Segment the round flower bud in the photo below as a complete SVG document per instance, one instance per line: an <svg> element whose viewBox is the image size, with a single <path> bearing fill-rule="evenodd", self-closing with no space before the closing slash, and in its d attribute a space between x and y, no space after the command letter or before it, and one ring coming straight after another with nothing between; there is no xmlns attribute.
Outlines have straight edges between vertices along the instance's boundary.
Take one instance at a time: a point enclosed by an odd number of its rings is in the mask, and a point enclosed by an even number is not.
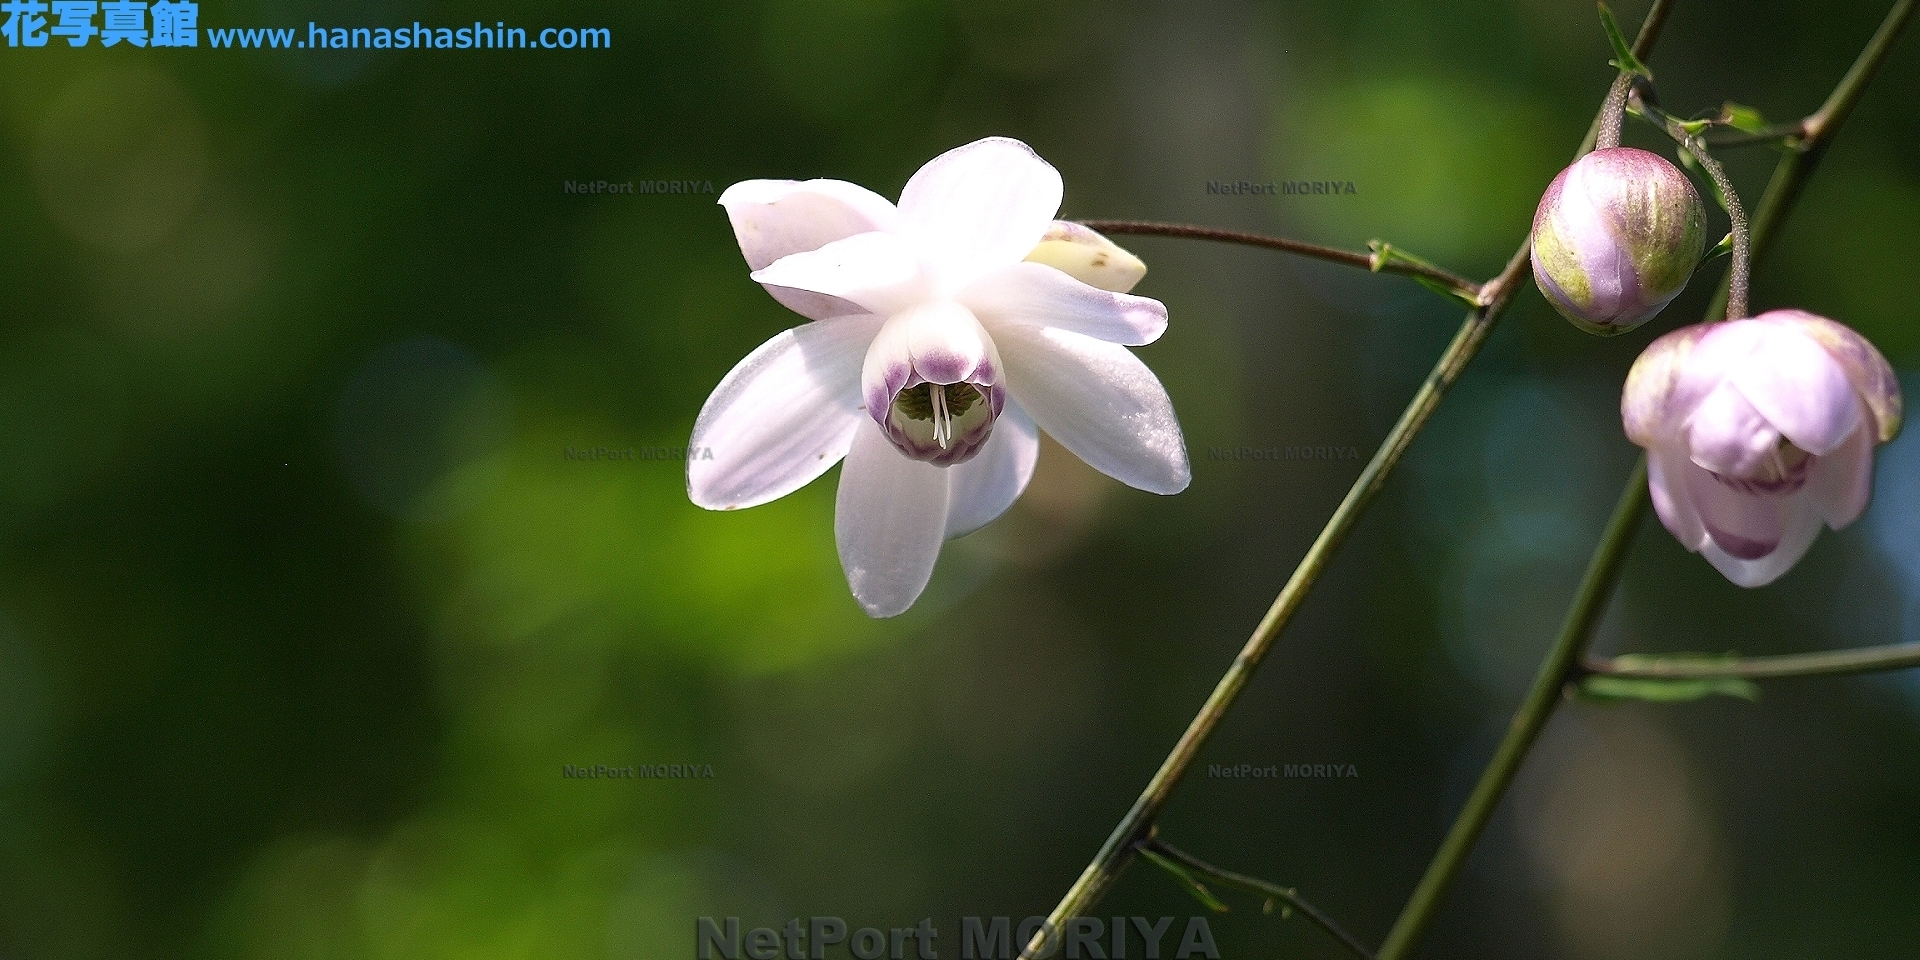
<svg viewBox="0 0 1920 960"><path fill-rule="evenodd" d="M1683 290L1704 249L1704 211L1698 194L1683 172L1658 155L1634 148L1619 147L1592 151L1561 172L1550 184L1536 211L1532 233L1532 265L1538 287L1560 313L1583 330L1600 335L1615 335L1632 329L1652 318Z"/></svg>

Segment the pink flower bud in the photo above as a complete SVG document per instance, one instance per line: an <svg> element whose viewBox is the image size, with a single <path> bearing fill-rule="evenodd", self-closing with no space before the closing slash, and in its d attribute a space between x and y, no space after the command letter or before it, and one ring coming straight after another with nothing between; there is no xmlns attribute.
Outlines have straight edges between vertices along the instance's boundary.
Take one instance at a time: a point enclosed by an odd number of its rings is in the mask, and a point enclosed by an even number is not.
<svg viewBox="0 0 1920 960"><path fill-rule="evenodd" d="M1701 553L1732 582L1745 587L1763 586L1785 573L1807 552L1823 524L1841 529L1860 516L1870 499L1873 447L1899 431L1902 403L1897 381L1887 361L1863 337L1837 322L1796 310L1776 310L1754 318L1682 328L1657 339L1636 361L1623 390L1622 413L1627 437L1648 451L1650 494L1663 524L1690 550Z"/></svg>
<svg viewBox="0 0 1920 960"><path fill-rule="evenodd" d="M1704 241L1703 210L1699 196L1686 176L1665 159L1644 150L1620 147L1592 151L1561 172L1550 184L1536 211L1532 235L1532 263L1537 284L1550 303L1575 325L1594 334L1611 335L1628 331L1652 318L1683 290L1702 253Z"/></svg>

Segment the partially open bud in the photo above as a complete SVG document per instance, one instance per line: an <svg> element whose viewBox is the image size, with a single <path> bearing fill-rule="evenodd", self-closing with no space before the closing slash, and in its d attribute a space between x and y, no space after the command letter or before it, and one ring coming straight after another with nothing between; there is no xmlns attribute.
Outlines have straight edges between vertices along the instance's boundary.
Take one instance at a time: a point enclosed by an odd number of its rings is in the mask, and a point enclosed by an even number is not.
<svg viewBox="0 0 1920 960"><path fill-rule="evenodd" d="M1704 213L1699 195L1685 175L1661 156L1634 148L1619 147L1592 151L1561 172L1550 184L1536 212L1532 234L1532 265L1539 289L1563 316L1584 330L1603 336L1626 332L1651 319L1682 291L1703 253Z"/></svg>
<svg viewBox="0 0 1920 960"><path fill-rule="evenodd" d="M1892 440L1902 425L1902 397L1892 367L1866 339L1838 322L1797 310L1774 310L1753 318L1680 328L1654 341L1634 364L1623 390L1622 413L1627 437L1647 450L1650 496L1663 523L1689 550L1701 553L1732 582L1745 587L1761 586L1783 575L1808 551L1822 526L1843 529L1865 510L1871 493L1874 445Z"/></svg>
<svg viewBox="0 0 1920 960"><path fill-rule="evenodd" d="M1025 257L1027 261L1053 267L1093 287L1115 293L1125 293L1131 290L1146 273L1146 265L1140 259L1094 230L1070 221L1054 221L1038 245Z"/></svg>

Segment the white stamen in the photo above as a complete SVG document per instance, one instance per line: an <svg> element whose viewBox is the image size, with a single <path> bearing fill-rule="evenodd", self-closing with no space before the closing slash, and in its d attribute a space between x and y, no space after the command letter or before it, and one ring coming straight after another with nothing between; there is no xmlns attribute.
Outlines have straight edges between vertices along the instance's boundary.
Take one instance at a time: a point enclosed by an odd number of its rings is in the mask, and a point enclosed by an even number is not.
<svg viewBox="0 0 1920 960"><path fill-rule="evenodd" d="M947 449L952 433L951 419L946 402L944 385L929 384L928 389L931 397L934 423L934 436L941 449Z"/></svg>

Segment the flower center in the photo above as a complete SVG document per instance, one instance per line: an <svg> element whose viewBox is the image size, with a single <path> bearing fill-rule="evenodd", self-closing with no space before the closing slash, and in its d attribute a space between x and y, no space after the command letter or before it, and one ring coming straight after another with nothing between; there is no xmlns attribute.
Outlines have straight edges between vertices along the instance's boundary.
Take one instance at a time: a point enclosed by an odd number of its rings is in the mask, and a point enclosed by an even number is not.
<svg viewBox="0 0 1920 960"><path fill-rule="evenodd" d="M1776 445L1770 457L1763 461L1755 475L1744 477L1713 473L1714 477L1722 484L1749 494L1786 494L1796 492L1805 484L1811 463L1817 458L1782 437Z"/></svg>
<svg viewBox="0 0 1920 960"><path fill-rule="evenodd" d="M930 383L901 390L894 402L894 408L901 415L913 421L931 421L933 439L943 451L951 445L954 436L953 421L963 416L977 403L984 399L976 387L966 382L942 385Z"/></svg>

